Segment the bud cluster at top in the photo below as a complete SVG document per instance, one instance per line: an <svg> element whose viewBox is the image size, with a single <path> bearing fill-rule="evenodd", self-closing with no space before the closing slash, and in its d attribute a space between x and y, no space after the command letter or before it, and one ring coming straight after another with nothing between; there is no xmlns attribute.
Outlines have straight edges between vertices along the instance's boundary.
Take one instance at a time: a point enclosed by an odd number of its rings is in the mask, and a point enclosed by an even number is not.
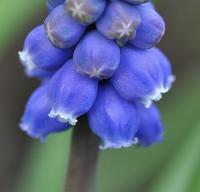
<svg viewBox="0 0 200 192"><path fill-rule="evenodd" d="M128 147L134 144L145 146L162 141L163 135L163 127L159 112L154 102L160 100L163 94L170 89L174 79L169 61L162 51L154 46L163 38L165 30L165 22L155 9L154 5L146 0L48 0L47 2L49 13L43 24L39 25L29 33L25 41L23 50L19 54L21 62L25 69L26 74L30 77L35 77L41 80L41 84L37 90L31 96L26 106L25 111L20 124L21 129L25 131L29 136L36 138L45 139L48 134L69 129L72 126L76 125L80 116L87 115L89 124L92 131L101 138L102 142L101 149Z"/></svg>

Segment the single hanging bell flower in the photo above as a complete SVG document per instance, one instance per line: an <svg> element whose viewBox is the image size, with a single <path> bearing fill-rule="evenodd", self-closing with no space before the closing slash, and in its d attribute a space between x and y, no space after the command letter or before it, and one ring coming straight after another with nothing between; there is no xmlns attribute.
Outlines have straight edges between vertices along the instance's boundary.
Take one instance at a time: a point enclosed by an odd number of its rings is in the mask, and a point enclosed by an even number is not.
<svg viewBox="0 0 200 192"><path fill-rule="evenodd" d="M99 79L107 79L111 77L118 66L120 61L120 49L117 44L113 41L108 39L96 31L93 31L89 33L79 42L74 52L73 61L76 66L77 71L83 74L85 74L91 77L95 77Z"/></svg>
<svg viewBox="0 0 200 192"><path fill-rule="evenodd" d="M66 0L65 3L65 8L68 14L76 20L82 24L87 25L89 25L93 23L100 17L104 10L106 5L106 0Z"/></svg>
<svg viewBox="0 0 200 192"><path fill-rule="evenodd" d="M155 104L152 104L150 108L146 108L142 105L138 105L137 108L138 108L139 120L139 128L136 134L136 136L138 140L138 144L142 146L148 146L153 144L162 142L164 133L164 128L160 115L159 111L156 106Z"/></svg>
<svg viewBox="0 0 200 192"><path fill-rule="evenodd" d="M118 1L114 1L109 3L106 9L101 18L97 21L96 26L99 31L108 38L110 39L114 39L122 43L128 42L127 41L135 38L137 29L141 21L140 15L134 6Z"/></svg>
<svg viewBox="0 0 200 192"><path fill-rule="evenodd" d="M161 68L159 59L155 57L155 55L149 50L143 50L128 46L121 49L121 60L120 64L118 68L111 79L112 83L121 96L130 101L134 101L136 100L142 102L147 107L151 106L152 101L159 101L162 97L163 90L161 86L164 84L164 72L163 68Z"/></svg>
<svg viewBox="0 0 200 192"><path fill-rule="evenodd" d="M151 3L148 3L137 6L136 7L141 17L141 23L138 27L137 32L135 38L134 38L129 41L131 43L130 44L142 49L147 49L151 48L160 42L160 41L164 35L165 31L165 23L163 19L156 11L153 7Z"/></svg>
<svg viewBox="0 0 200 192"><path fill-rule="evenodd" d="M58 70L52 78L50 83L50 87L49 91L50 99L52 103L52 108L48 116L52 118L56 118L62 122L66 122L72 125L75 125L79 116L83 115L89 111L93 104L96 97L98 86L98 80L90 78L84 75L82 75L75 71L74 65L72 60L68 61L62 68Z"/></svg>
<svg viewBox="0 0 200 192"><path fill-rule="evenodd" d="M59 48L66 48L73 47L78 42L85 31L86 27L80 24L70 16L67 13L64 7L64 5L60 5L53 10L45 20L44 23L46 31L46 33L49 39L52 43L55 46Z"/></svg>
<svg viewBox="0 0 200 192"><path fill-rule="evenodd" d="M73 53L73 49L59 49L53 46L46 36L44 27L45 26L41 25L31 31L28 35L25 41L23 51L19 52L20 59L24 67L25 67L26 73L34 76L35 72L37 74L36 70L45 71L54 71L61 67L65 62L69 60Z"/></svg>
<svg viewBox="0 0 200 192"><path fill-rule="evenodd" d="M31 96L27 103L20 125L21 129L27 133L30 137L37 138L41 139L42 141L45 140L48 135L55 132L58 132L66 130L70 128L70 125L65 123L58 122L57 120L49 118L48 114L51 108L51 104L48 97L48 84L44 84L46 85L42 85L37 89L34 92Z"/></svg>
<svg viewBox="0 0 200 192"><path fill-rule="evenodd" d="M96 101L92 108L89 112L88 117L90 126L93 132L101 138L103 142L102 149L113 148L129 147L138 141L134 138L138 128L138 116L135 104L134 103L130 103L119 96L118 94L112 86L113 85L100 85Z"/></svg>
<svg viewBox="0 0 200 192"><path fill-rule="evenodd" d="M64 4L65 0L47 0L47 6L50 13L53 9L62 4Z"/></svg>

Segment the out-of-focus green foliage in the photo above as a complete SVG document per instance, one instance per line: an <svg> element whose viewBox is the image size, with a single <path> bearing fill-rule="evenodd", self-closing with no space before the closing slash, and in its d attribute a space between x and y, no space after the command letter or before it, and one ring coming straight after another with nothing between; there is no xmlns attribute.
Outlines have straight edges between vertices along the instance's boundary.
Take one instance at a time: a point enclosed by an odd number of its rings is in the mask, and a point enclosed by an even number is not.
<svg viewBox="0 0 200 192"><path fill-rule="evenodd" d="M124 150L110 151L105 151L101 153L99 163L97 181L97 191L102 192L141 191L139 190L154 192L163 192L167 191L174 192L196 192L200 191L200 140L200 126L199 121L200 105L199 100L200 96L199 85L200 79L198 74L194 72L188 75L184 82L178 81L175 87L161 103L161 110L166 126L166 137L164 143L150 148L133 148ZM19 192L40 192L38 191L49 192L62 191L68 156L71 131L67 133L51 136L45 144L41 144L37 141L32 144L25 166L17 188ZM5 50L8 45L13 41L20 32L23 27L33 18L37 16L37 12L45 4L44 0L36 0L32 1L22 0L16 0L12 1L6 0L0 0L0 22L1 26L0 35L0 49Z"/></svg>
<svg viewBox="0 0 200 192"><path fill-rule="evenodd" d="M45 6L45 1L41 0L28 1L26 0L0 0L0 48L1 52L6 49L7 46L11 43L12 43L12 40L16 39L16 36L20 34L22 28L30 21L32 17L37 17L37 13L36 15L35 13L40 10L42 6Z"/></svg>

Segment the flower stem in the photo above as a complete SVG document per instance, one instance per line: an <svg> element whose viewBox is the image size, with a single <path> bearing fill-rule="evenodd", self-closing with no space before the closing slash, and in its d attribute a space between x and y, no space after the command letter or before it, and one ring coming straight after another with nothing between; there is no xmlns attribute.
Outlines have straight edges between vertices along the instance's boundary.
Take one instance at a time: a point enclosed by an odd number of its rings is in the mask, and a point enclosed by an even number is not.
<svg viewBox="0 0 200 192"><path fill-rule="evenodd" d="M98 158L99 148L98 149L99 143L99 139L90 131L86 118L84 118L80 120L79 125L74 128L73 133L71 145L71 148L68 171L66 181L65 192L94 192L94 187L96 171L96 167Z"/></svg>

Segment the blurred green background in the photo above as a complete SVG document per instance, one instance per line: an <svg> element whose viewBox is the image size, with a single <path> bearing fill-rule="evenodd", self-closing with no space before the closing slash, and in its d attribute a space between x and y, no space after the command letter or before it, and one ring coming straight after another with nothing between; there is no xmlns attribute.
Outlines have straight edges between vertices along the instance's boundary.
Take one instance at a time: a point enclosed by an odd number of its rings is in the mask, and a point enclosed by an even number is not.
<svg viewBox="0 0 200 192"><path fill-rule="evenodd" d="M123 150L110 150L101 152L99 161L97 181L97 192L180 192L200 192L200 100L200 27L200 1L196 0L170 0L166 1L162 0L157 0L157 6L159 11L166 21L167 25L166 35L162 42L159 46L163 49L172 61L177 80L172 90L164 98L159 104L166 127L165 137L165 141L161 144L148 148L134 148ZM60 192L63 188L64 178L68 156L71 132L50 136L47 142L44 144L31 140L19 130L18 125L26 100L38 83L36 80L26 78L19 64L17 52L22 48L24 38L31 29L41 23L47 13L45 5L45 0L36 0L32 1L22 0L0 0L0 126L0 191L5 192Z"/></svg>

